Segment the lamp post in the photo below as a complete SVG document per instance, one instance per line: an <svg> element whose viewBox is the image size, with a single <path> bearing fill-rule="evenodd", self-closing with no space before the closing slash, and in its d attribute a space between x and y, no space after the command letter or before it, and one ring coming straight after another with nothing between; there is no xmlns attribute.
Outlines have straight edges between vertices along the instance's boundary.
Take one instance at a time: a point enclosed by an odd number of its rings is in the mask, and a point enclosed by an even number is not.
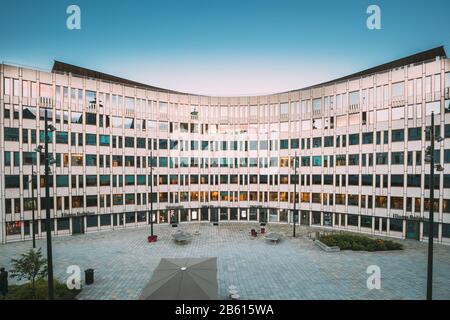
<svg viewBox="0 0 450 320"><path fill-rule="evenodd" d="M153 231L153 158L152 153L151 151L150 158L150 201L150 217L151 233L151 237L152 241L155 241L155 239Z"/></svg>
<svg viewBox="0 0 450 320"><path fill-rule="evenodd" d="M427 285L426 300L432 300L432 292L433 270L433 249L434 227L434 173L435 167L440 173L445 169L439 164L435 165L435 145L434 147L435 141L434 114L432 111L431 116L431 127L429 131L427 130L425 131L430 133L430 146L426 148L425 155L425 162L430 162L430 172L429 185L430 189L429 206L429 224L428 251L427 278ZM437 142L440 142L444 140L441 136L436 137Z"/></svg>
<svg viewBox="0 0 450 320"><path fill-rule="evenodd" d="M34 185L35 176L36 174L34 168L34 161L32 161L32 176L31 180L32 196L32 236L33 248L36 248L35 233L36 233L35 224L35 200ZM36 160L37 158L37 154L41 155L43 149L41 145L38 145L34 150L36 153ZM36 184L37 186L37 182L36 180Z"/></svg>
<svg viewBox="0 0 450 320"><path fill-rule="evenodd" d="M49 110L45 109L45 139L44 137L45 145L44 149L45 151L44 155L45 157L45 193L46 215L46 224L47 246L48 277L48 299L53 301L54 297L53 264L52 252L51 227L50 204L49 176L50 172L50 164L55 163L55 160L49 158L48 146L49 140L48 133L57 130L54 126L48 123L48 111Z"/></svg>
<svg viewBox="0 0 450 320"><path fill-rule="evenodd" d="M296 196L296 189L297 183L295 180L294 187L294 200L293 219L293 237L296 237L296 220L297 214L296 205L297 201ZM294 177L298 176L297 175L297 152L295 153L294 162ZM298 177L297 178L298 180ZM292 182L292 179L291 180Z"/></svg>
<svg viewBox="0 0 450 320"><path fill-rule="evenodd" d="M35 202L34 183L35 178L34 180L35 175L34 168L34 162L32 159L32 176L31 180L32 196L32 237L33 249L37 248L36 247L35 230Z"/></svg>

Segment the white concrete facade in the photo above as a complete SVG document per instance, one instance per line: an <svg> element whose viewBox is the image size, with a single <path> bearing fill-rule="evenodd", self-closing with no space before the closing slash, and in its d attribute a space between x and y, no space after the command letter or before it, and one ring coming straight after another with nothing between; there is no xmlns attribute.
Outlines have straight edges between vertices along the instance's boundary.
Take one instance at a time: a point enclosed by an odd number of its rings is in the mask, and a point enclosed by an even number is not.
<svg viewBox="0 0 450 320"><path fill-rule="evenodd" d="M450 99L450 60L443 57L334 83L272 95L241 97L218 97L171 93L65 74L41 71L4 64L0 66L0 168L0 243L30 239L32 153L40 142L39 131L45 128L39 116L47 106L51 111L51 122L56 126L49 149L58 163L52 167L52 213L55 235L148 225L150 216L150 155L154 156L153 183L155 223L167 223L170 218L167 210L175 210L178 222L211 220L242 221L256 220L277 223L292 223L290 212L293 208L294 176L293 159L296 153L299 158L297 194L300 223L388 236L427 240L426 225L429 191L426 187L429 165L424 162L424 151L428 143L424 130L430 123L430 112L435 110L435 124L446 138L440 145L439 163L444 166L435 193L439 209L435 214L438 242L450 242L450 168L445 150L450 150L450 116L446 109ZM44 189L42 180L35 191L37 202L38 236L44 236ZM44 170L41 159L37 159L36 174L43 176Z"/></svg>

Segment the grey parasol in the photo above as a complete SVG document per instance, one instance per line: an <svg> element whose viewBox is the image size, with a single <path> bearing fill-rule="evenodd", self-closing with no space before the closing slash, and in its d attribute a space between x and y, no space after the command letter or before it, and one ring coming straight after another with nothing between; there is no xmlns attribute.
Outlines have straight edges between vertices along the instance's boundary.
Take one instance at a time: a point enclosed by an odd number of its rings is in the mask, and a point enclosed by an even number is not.
<svg viewBox="0 0 450 320"><path fill-rule="evenodd" d="M162 258L159 264L155 270L150 281L141 293L140 300L218 300L217 269L217 257L213 258Z"/></svg>

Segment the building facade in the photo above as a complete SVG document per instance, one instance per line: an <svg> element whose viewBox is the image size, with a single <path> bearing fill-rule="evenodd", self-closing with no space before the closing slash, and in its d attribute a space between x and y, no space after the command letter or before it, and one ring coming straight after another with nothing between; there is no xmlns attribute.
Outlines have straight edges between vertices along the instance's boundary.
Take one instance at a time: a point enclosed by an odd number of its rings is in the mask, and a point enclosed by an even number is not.
<svg viewBox="0 0 450 320"><path fill-rule="evenodd" d="M153 222L158 223L216 221L292 223L292 211L295 200L299 211L298 224L420 240L428 238L429 182L429 164L424 161L425 150L429 143L429 135L424 131L430 124L432 111L435 115L436 133L446 139L436 145L435 161L445 168L435 174L435 235L438 242L450 243L450 64L442 48L436 48L346 77L312 87L264 96L230 97L201 96L157 88L58 62L51 72L4 64L0 65L0 194L0 238L3 243L31 238L32 192L34 187L36 199L36 229L38 238L45 234L45 198L44 157L33 150L44 143L44 112L48 112L50 122L57 128L50 136L49 150L55 160L50 180L52 228L56 236L148 225L151 218L149 205L153 202Z"/></svg>

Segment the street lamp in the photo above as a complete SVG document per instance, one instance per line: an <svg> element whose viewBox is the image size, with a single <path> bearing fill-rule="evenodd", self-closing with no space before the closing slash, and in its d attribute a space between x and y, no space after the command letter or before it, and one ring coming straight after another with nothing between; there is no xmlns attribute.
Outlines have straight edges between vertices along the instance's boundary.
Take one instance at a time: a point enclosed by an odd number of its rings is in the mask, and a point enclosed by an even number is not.
<svg viewBox="0 0 450 320"><path fill-rule="evenodd" d="M294 200L293 219L293 237L296 237L296 224L297 212L296 205L297 201L296 196L296 191L297 181L295 181L294 186ZM297 180L298 179L297 172L297 152L295 153L294 162L294 178L295 176ZM292 179L291 180L292 182Z"/></svg>
<svg viewBox="0 0 450 320"><path fill-rule="evenodd" d="M32 159L32 173L31 178L32 198L32 238L33 248L36 248L36 244L35 233L36 233L35 226L35 202L34 183L35 178L34 180L36 174L34 168L34 162ZM43 148L39 145L33 150L37 153L35 154L39 154L41 153ZM36 180L36 184L37 186L37 182Z"/></svg>
<svg viewBox="0 0 450 320"><path fill-rule="evenodd" d="M434 224L434 172L435 168L438 172L442 172L445 169L439 164L435 164L435 160L434 147L435 141L441 142L445 139L440 136L435 137L434 116L434 111L431 114L431 128L425 130L426 133L430 132L430 146L427 147L425 151L425 162L430 163L430 175L429 186L430 190L429 205L429 225L428 254L427 277L427 291L426 295L428 300L432 300L432 291L433 269L433 252Z"/></svg>
<svg viewBox="0 0 450 320"><path fill-rule="evenodd" d="M152 242L156 242L156 236L154 236L153 225L153 158L152 153L151 151L150 158L150 220L151 232L150 241Z"/></svg>
<svg viewBox="0 0 450 320"><path fill-rule="evenodd" d="M49 131L52 132L56 131L56 129L52 124L48 124L48 111L49 110L45 109L45 139L44 137L45 145L44 149L45 163L45 193L46 215L46 223L47 245L48 276L48 297L50 301L54 299L53 268L52 247L51 236L51 232L50 199L49 180L50 169L50 165L56 163L56 160L50 157L48 151L49 135L48 137Z"/></svg>

